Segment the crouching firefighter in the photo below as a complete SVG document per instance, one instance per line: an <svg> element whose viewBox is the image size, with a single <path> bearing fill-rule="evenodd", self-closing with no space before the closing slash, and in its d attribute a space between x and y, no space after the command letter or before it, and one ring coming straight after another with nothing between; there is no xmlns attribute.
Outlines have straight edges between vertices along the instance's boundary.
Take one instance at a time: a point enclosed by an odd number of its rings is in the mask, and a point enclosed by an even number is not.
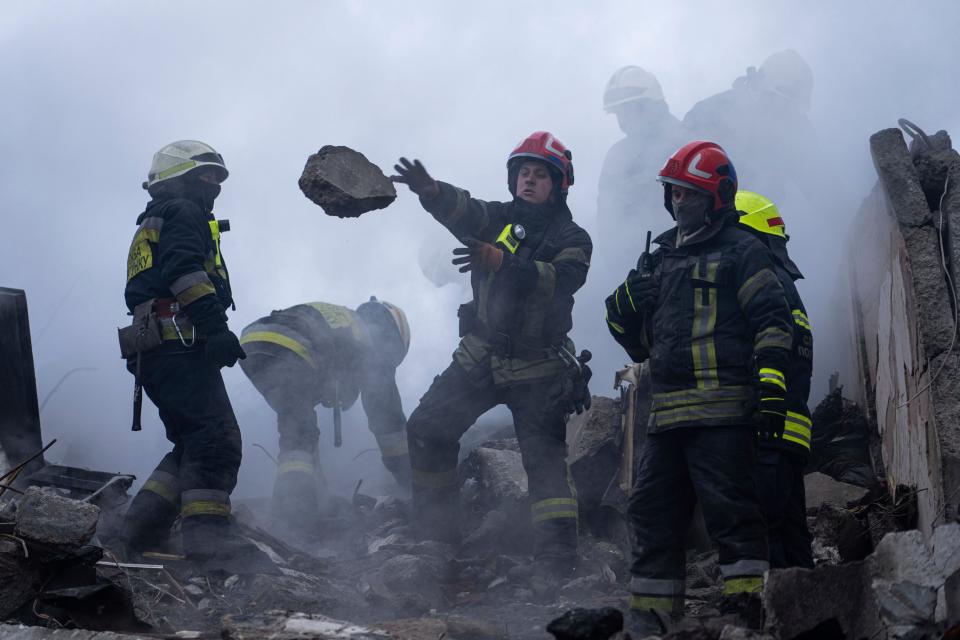
<svg viewBox="0 0 960 640"><path fill-rule="evenodd" d="M576 494L566 462L565 424L568 414L589 405L587 352L577 358L567 334L572 326L573 295L585 282L592 251L590 236L574 222L565 198L574 178L570 152L549 132L535 132L514 149L506 162L511 202L488 202L472 198L467 191L432 179L421 163L401 159L394 180L408 185L420 198L421 205L466 246L455 250L454 264L470 274L474 300L459 309L461 341L449 366L434 381L410 417L407 427L412 473L412 523L424 537L456 543L460 540L457 473L459 439L479 416L500 403L510 408L529 485L534 535L534 563L527 568L555 576L573 570L577 555L578 513Z"/></svg>
<svg viewBox="0 0 960 640"><path fill-rule="evenodd" d="M245 327L240 338L248 357L240 367L276 413L279 436L278 474L274 486L272 508L275 517L292 527L311 528L317 526L325 485L318 463L319 432L315 408L317 404L333 409L335 446L340 446L340 412L352 406L359 396L371 430L376 438L384 464L402 487L409 485L409 458L407 451L406 420L396 382L396 369L406 356L410 341L410 329L404 312L393 304L372 298L354 310L322 302L302 304L272 313Z"/></svg>
<svg viewBox="0 0 960 640"><path fill-rule="evenodd" d="M663 632L662 623L683 613L685 586L684 536L697 500L701 505L708 534L718 547L720 569L724 582L723 611L742 614L751 627L761 624L759 593L768 563L766 529L754 484L757 430L770 435L784 431L784 374L790 353L793 320L768 249L739 225L734 203L738 183L732 162L717 144L696 141L678 149L658 174L664 188L664 203L677 225L656 239L659 248L650 256L642 255L639 265L606 301L608 330L635 362L650 361L652 393L648 431L628 509L634 536L629 627L634 637Z"/></svg>
<svg viewBox="0 0 960 640"><path fill-rule="evenodd" d="M788 254L785 223L773 202L761 195L746 191L737 191L736 202L741 224L769 247L773 256L776 272L793 315L793 343L789 365L786 371L786 421L782 434L760 434L757 470L757 489L768 528L771 568L799 567L813 568L812 539L806 520L804 473L810 453L813 427L808 406L812 370L813 340L812 331L805 307L794 283L803 276Z"/></svg>
<svg viewBox="0 0 960 640"><path fill-rule="evenodd" d="M263 554L232 532L230 521L230 495L236 484L241 458L241 434L220 373L221 366L232 366L245 355L236 336L228 328L225 309L233 304L226 266L220 250L220 232L226 225L212 217L213 204L228 173L220 154L202 142L184 140L167 145L155 154L145 187L152 198L139 218L128 256L125 299L134 323L121 331L121 350L137 383L157 407L173 449L162 460L134 498L125 517L123 533L129 555L164 547L175 519L180 515L183 550L188 560L212 569L221 566L242 571L234 562L239 557L249 566ZM139 429L139 406L135 406L134 429Z"/></svg>

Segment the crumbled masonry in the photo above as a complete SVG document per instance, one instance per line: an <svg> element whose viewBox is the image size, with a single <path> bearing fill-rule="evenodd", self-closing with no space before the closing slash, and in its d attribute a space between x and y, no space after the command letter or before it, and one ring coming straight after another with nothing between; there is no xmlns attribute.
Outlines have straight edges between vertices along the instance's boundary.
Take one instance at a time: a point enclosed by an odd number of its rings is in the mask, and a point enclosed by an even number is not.
<svg viewBox="0 0 960 640"><path fill-rule="evenodd" d="M326 145L309 157L299 180L299 186L305 196L322 208L327 215L339 217L356 217L373 210L385 208L396 199L397 194L393 184L377 166L368 161L364 155L347 147Z"/></svg>

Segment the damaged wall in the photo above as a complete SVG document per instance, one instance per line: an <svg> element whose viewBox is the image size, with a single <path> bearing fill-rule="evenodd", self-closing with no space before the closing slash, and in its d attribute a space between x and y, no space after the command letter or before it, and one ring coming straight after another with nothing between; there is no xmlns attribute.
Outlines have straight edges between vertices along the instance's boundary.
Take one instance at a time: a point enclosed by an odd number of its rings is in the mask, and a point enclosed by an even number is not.
<svg viewBox="0 0 960 640"><path fill-rule="evenodd" d="M847 248L850 259L853 321L859 378L858 401L866 408L878 427L887 482L892 492L900 485L918 489L919 528L929 537L935 524L956 518L960 484L960 345L955 344L954 309L939 245L939 196L930 193L927 166L921 176L899 129L885 129L870 137L870 148L879 181L860 208ZM960 219L949 225L951 212L960 213L960 156L950 148L946 133L935 137L947 143L939 153L927 150L919 165L932 158L951 176L944 202L947 272L955 261L950 246L960 249L960 240L952 240L952 233L960 233Z"/></svg>

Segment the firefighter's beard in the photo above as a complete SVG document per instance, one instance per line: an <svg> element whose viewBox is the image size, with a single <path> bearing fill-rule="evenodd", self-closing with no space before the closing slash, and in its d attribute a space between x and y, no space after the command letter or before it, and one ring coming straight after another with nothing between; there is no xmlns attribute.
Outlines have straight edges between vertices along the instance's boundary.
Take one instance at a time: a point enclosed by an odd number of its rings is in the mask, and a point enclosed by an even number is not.
<svg viewBox="0 0 960 640"><path fill-rule="evenodd" d="M707 221L707 215L712 199L712 195L708 194L697 194L687 198L681 203L676 202L672 203L674 215L681 235L686 236L691 234L704 226Z"/></svg>

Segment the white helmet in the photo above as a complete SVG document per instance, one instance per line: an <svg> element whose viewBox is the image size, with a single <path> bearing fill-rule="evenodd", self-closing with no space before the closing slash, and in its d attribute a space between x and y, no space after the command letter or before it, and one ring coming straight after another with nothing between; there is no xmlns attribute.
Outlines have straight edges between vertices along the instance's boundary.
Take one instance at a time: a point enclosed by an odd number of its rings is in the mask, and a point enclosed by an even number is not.
<svg viewBox="0 0 960 640"><path fill-rule="evenodd" d="M202 142L191 140L182 140L168 144L154 154L147 180L142 187L148 189L161 182L184 175L191 171L201 167L211 167L218 175L219 182L223 182L229 175L221 155L210 146Z"/></svg>
<svg viewBox="0 0 960 640"><path fill-rule="evenodd" d="M625 66L614 73L606 85L603 97L604 110L610 112L622 105L636 100L647 99L664 101L664 96L660 84L653 74L638 66Z"/></svg>
<svg viewBox="0 0 960 640"><path fill-rule="evenodd" d="M787 98L794 102L805 111L810 107L813 84L813 77L812 70L803 58L795 50L789 49L771 55L760 65L761 80L764 88Z"/></svg>

